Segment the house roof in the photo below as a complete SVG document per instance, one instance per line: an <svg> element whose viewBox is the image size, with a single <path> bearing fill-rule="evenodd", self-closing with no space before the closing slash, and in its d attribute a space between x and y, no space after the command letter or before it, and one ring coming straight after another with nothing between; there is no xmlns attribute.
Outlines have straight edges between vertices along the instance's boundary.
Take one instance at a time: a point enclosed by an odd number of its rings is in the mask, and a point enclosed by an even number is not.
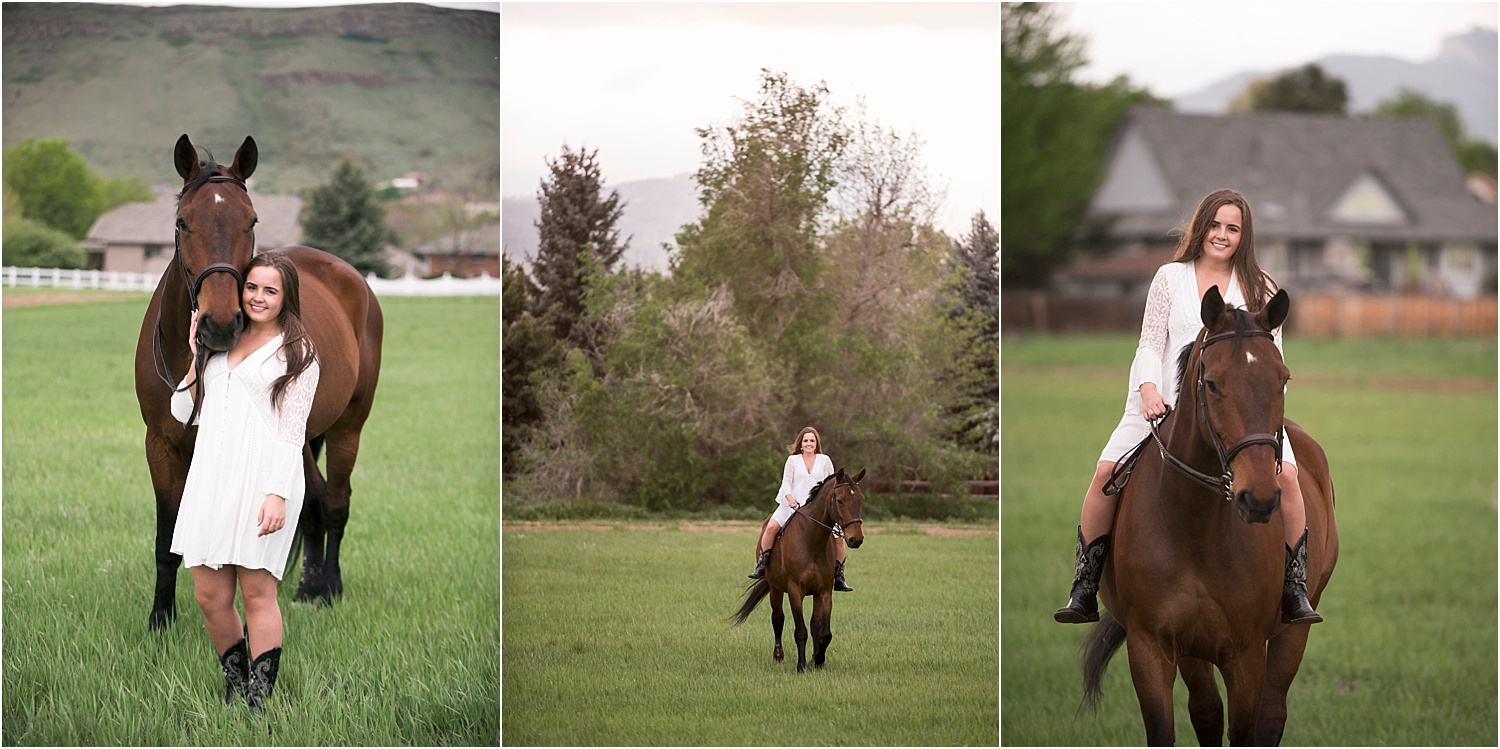
<svg viewBox="0 0 1500 749"><path fill-rule="evenodd" d="M117 244L144 244L173 245L177 202L174 195L160 195L152 202L128 203L117 207L100 216L88 232L86 240L90 245ZM295 196L251 194L250 195L258 219L255 229L257 248L266 249L297 243L302 235L298 221L304 202Z"/></svg>
<svg viewBox="0 0 1500 749"><path fill-rule="evenodd" d="M1262 113L1216 116L1180 114L1147 105L1132 111L1118 133L1104 184L1095 195L1090 214L1118 216L1112 230L1119 236L1156 241L1188 221L1202 196L1222 187L1236 188L1250 200L1258 235L1305 239L1352 236L1379 241L1497 241L1496 212L1465 188L1465 178L1435 124L1426 120L1353 117L1291 113Z"/></svg>
<svg viewBox="0 0 1500 749"><path fill-rule="evenodd" d="M494 223L475 228L448 234L423 244L412 250L413 254L419 256L456 254L456 253L500 256L500 227Z"/></svg>

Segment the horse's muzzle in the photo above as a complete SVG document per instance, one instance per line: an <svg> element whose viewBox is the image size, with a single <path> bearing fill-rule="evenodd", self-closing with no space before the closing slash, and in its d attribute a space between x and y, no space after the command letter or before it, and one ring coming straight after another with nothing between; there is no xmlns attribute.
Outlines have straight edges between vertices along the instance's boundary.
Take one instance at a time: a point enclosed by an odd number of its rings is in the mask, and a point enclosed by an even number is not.
<svg viewBox="0 0 1500 749"><path fill-rule="evenodd" d="M1235 506L1240 516L1245 522L1253 524L1261 524L1268 523L1275 511L1280 506L1281 491L1278 487L1272 492L1268 501L1261 502L1257 501L1254 491L1248 488L1239 490L1235 496Z"/></svg>
<svg viewBox="0 0 1500 749"><path fill-rule="evenodd" d="M244 315L242 311L236 311L229 319L227 323L222 323L214 316L206 312L200 314L198 325L198 345L217 352L228 351L234 344L245 326Z"/></svg>
<svg viewBox="0 0 1500 749"><path fill-rule="evenodd" d="M859 548L862 544L863 539L862 535L858 537L846 536L845 540L846 544L850 548Z"/></svg>

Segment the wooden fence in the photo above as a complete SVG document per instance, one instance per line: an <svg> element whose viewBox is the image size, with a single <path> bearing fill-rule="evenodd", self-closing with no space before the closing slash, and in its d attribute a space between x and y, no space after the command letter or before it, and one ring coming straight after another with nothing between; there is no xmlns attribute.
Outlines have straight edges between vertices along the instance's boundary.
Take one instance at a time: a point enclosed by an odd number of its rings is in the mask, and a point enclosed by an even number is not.
<svg viewBox="0 0 1500 749"><path fill-rule="evenodd" d="M1322 338L1349 336L1386 335L1415 337L1494 336L1498 333L1496 296L1464 300L1405 295L1322 294L1293 292L1291 317L1286 326L1287 333ZM1105 298L1068 297L1046 292L1001 292L1001 332L1016 334L1032 332L1072 333L1139 332L1145 300Z"/></svg>

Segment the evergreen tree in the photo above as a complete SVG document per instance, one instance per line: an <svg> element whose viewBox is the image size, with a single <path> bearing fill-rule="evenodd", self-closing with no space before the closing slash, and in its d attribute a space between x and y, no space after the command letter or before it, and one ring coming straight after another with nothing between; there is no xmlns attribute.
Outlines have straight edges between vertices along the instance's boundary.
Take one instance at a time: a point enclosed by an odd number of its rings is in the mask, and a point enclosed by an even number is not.
<svg viewBox="0 0 1500 749"><path fill-rule="evenodd" d="M962 391L959 402L953 412L959 422L956 426L958 442L972 449L994 451L998 446L998 356L999 310L998 232L982 211L973 217L969 234L953 244L951 263L963 276L958 295L959 302L950 315L970 336L957 379Z"/></svg>
<svg viewBox="0 0 1500 749"><path fill-rule="evenodd" d="M562 350L553 337L552 322L548 316L536 317L529 310L538 291L521 266L511 264L508 258L502 258L502 364L502 462L510 473L518 472L516 461L531 432L542 420L543 416L538 393L538 374L559 371L562 365Z"/></svg>
<svg viewBox="0 0 1500 749"><path fill-rule="evenodd" d="M313 189L308 196L306 211L302 221L304 230L303 243L331 253L347 261L362 274L388 275L390 270L385 248L392 238L383 209L376 199L373 185L364 170L346 159L334 171L329 183Z"/></svg>
<svg viewBox="0 0 1500 749"><path fill-rule="evenodd" d="M589 331L580 326L589 268L594 267L604 273L611 272L628 246L628 239L622 242L615 227L624 209L617 191L604 195L604 182L595 151L573 150L564 144L559 159L548 160L549 178L542 182L538 196L540 215L536 223L539 235L539 245L532 272L540 291L531 309L536 316L550 312L553 316L556 337L580 348L588 347Z"/></svg>

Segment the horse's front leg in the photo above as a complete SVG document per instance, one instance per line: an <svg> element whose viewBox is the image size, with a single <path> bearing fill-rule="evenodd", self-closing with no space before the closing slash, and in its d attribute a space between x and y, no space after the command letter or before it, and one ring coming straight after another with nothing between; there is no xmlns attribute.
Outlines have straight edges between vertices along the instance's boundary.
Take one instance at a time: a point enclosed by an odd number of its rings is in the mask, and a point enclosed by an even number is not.
<svg viewBox="0 0 1500 749"><path fill-rule="evenodd" d="M773 653L774 662L781 663L784 659L784 652L782 642L783 629L785 618L783 607L783 591L772 586L770 593L771 599L771 621L775 638L775 645Z"/></svg>
<svg viewBox="0 0 1500 749"><path fill-rule="evenodd" d="M1288 625L1281 632L1271 639L1268 647L1266 673L1256 731L1255 744L1262 746L1277 746L1281 743L1287 716L1287 694L1300 666L1311 628L1310 624Z"/></svg>
<svg viewBox="0 0 1500 749"><path fill-rule="evenodd" d="M1179 665L1179 670L1188 690L1188 704L1191 722L1201 746L1221 746L1223 741L1224 728L1223 705L1213 673L1213 666L1209 662L1194 658L1184 658Z"/></svg>
<svg viewBox="0 0 1500 749"><path fill-rule="evenodd" d="M799 586L788 586L787 594L790 601L795 626L794 635L799 655L797 666L797 670L800 674L805 671L806 661L806 645L808 637L808 629L804 615L803 606L804 593Z"/></svg>
<svg viewBox="0 0 1500 749"><path fill-rule="evenodd" d="M1175 664L1157 641L1142 636L1137 637L1127 634L1127 652L1133 684L1137 694L1146 733L1146 744L1153 746L1172 746L1175 742L1175 733L1172 692L1176 671Z"/></svg>
<svg viewBox="0 0 1500 749"><path fill-rule="evenodd" d="M815 668L821 669L825 661L827 649L832 640L831 623L832 593L831 589L826 589L819 592L815 597L811 622L814 641L814 655L813 664Z"/></svg>
<svg viewBox="0 0 1500 749"><path fill-rule="evenodd" d="M1256 731L1266 675L1266 650L1263 643L1257 643L1227 658L1219 666L1224 678L1228 700L1228 735L1230 746L1245 746L1255 744Z"/></svg>
<svg viewBox="0 0 1500 749"><path fill-rule="evenodd" d="M152 630L164 630L176 617L175 595L177 572L181 563L181 557L170 550L186 477L186 460L164 437L148 431L146 438L146 451L156 502L156 531L154 547L155 583L153 604L148 619L148 627Z"/></svg>

